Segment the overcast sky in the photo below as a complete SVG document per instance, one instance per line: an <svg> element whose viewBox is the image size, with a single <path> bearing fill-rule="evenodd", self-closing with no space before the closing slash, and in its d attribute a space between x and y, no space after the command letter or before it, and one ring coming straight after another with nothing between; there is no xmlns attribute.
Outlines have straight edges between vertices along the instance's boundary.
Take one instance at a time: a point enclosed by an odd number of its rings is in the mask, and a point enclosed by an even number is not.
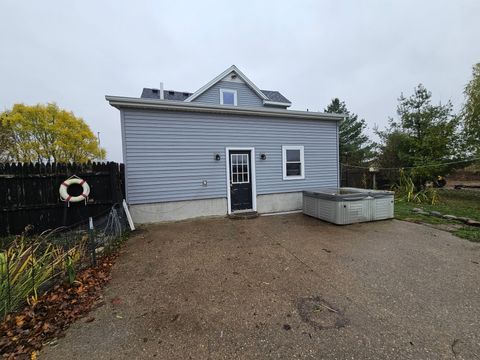
<svg viewBox="0 0 480 360"><path fill-rule="evenodd" d="M354 1L170 1L48 1L0 0L0 111L18 102L29 104L54 102L84 118L95 132L100 132L102 145L107 149L109 159L118 161L122 159L119 112L105 102L104 95L140 96L143 87L158 87L161 80L167 89L193 92L234 63L260 88L280 91L293 102L293 109L323 110L334 96L345 100L350 110L365 118L371 131L374 125L385 126L389 116L395 116L398 95L403 91L407 96L419 82L433 92L435 102L451 100L458 109L463 100L463 88L470 78L472 65L480 60L480 1L433 1Z"/></svg>

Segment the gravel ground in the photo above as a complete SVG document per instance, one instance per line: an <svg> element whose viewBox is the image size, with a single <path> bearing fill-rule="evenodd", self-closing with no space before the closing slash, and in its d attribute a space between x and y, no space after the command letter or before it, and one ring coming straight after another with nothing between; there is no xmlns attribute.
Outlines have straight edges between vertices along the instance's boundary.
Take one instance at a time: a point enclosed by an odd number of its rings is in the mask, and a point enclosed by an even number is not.
<svg viewBox="0 0 480 360"><path fill-rule="evenodd" d="M42 359L330 359L476 359L480 354L480 246L433 228L396 220L337 227L300 214L243 220L218 219L187 221L145 227L131 237L114 267L112 280L104 295L105 304L92 313L93 321L81 321L73 325L55 346L46 346L40 355Z"/></svg>

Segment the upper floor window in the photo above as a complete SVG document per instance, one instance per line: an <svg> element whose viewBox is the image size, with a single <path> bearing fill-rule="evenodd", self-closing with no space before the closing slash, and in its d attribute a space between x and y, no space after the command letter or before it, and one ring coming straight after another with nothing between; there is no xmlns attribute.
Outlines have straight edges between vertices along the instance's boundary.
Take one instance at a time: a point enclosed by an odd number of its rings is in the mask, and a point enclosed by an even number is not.
<svg viewBox="0 0 480 360"><path fill-rule="evenodd" d="M283 172L283 180L305 179L304 161L304 146L282 146Z"/></svg>
<svg viewBox="0 0 480 360"><path fill-rule="evenodd" d="M224 105L228 105L237 106L237 92L236 90L226 89L220 89L220 104Z"/></svg>

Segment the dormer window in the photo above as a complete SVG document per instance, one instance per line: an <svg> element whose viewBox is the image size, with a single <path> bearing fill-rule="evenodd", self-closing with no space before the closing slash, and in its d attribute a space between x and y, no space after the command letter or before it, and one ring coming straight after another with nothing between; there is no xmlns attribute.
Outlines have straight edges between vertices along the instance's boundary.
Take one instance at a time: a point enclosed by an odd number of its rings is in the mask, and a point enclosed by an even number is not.
<svg viewBox="0 0 480 360"><path fill-rule="evenodd" d="M226 89L220 89L220 104L222 105L226 105L237 106L237 92L236 90Z"/></svg>

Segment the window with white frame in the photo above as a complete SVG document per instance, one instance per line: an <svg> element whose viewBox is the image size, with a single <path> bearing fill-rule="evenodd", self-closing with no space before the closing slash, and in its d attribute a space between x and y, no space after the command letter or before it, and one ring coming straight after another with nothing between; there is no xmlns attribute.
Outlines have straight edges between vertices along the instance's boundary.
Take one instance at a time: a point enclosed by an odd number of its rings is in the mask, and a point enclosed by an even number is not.
<svg viewBox="0 0 480 360"><path fill-rule="evenodd" d="M237 92L236 90L226 89L220 89L220 104L224 105L228 105L237 106Z"/></svg>
<svg viewBox="0 0 480 360"><path fill-rule="evenodd" d="M282 146L283 172L283 180L305 179L304 160L304 146Z"/></svg>

